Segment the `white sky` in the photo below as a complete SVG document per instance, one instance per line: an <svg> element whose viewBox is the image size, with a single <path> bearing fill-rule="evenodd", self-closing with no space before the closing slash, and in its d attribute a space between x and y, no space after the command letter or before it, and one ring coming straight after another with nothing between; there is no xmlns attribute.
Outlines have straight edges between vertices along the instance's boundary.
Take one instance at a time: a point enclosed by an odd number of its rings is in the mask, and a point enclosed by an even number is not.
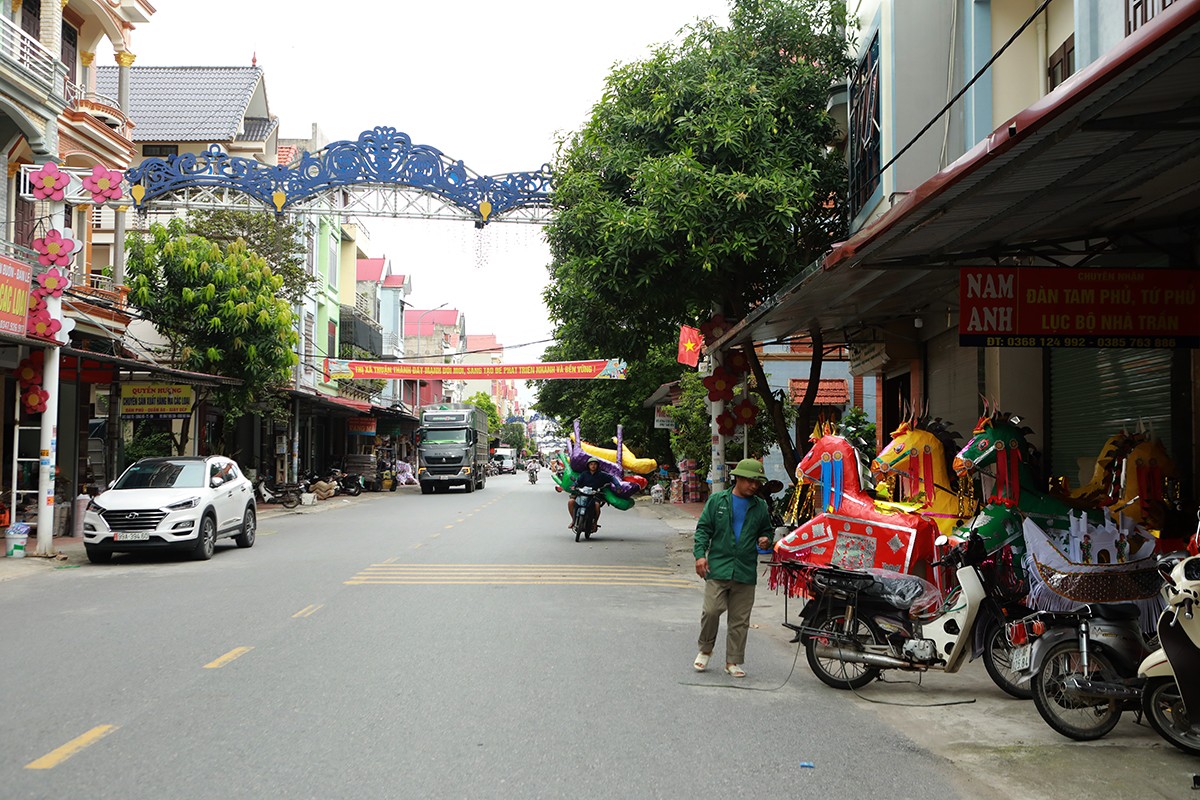
<svg viewBox="0 0 1200 800"><path fill-rule="evenodd" d="M700 17L726 20L730 0L610 0L602 4L575 0L522 0L512 3L478 0L447 0L420 4L403 0L297 0L283 4L261 0L153 0L157 13L130 37L137 65L249 65L254 54L264 71L270 111L280 119L282 138L306 138L315 122L330 140L351 139L375 125L393 126L483 175L536 169L553 158L557 134L579 129L598 98L613 64L644 58L652 45L675 39L679 29ZM408 299L419 309L447 302L465 312L468 334L495 333L506 347L549 338L550 328L540 296L547 280L548 251L538 226L496 223L479 233L470 223L372 219L362 220L371 235L372 256L389 256L395 270L411 276L413 291ZM508 363L537 362L545 344L505 351Z"/></svg>

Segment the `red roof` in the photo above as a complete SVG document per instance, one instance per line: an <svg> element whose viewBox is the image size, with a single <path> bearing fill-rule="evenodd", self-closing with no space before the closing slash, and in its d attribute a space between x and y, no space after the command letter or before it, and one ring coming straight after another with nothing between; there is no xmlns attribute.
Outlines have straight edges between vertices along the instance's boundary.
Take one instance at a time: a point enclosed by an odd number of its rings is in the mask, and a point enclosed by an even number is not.
<svg viewBox="0 0 1200 800"><path fill-rule="evenodd" d="M498 352L503 350L503 346L497 341L497 337L493 334L467 335L467 352Z"/></svg>
<svg viewBox="0 0 1200 800"><path fill-rule="evenodd" d="M447 308L435 310L408 309L404 311L404 328L406 335L415 336L427 336L435 333L434 326L448 326L457 328L459 320L460 312L456 309ZM417 328L419 321L421 330Z"/></svg>
<svg viewBox="0 0 1200 800"><path fill-rule="evenodd" d="M356 279L358 281L381 282L387 259L381 258L366 258L364 259L357 259L356 268L357 266Z"/></svg>
<svg viewBox="0 0 1200 800"><path fill-rule="evenodd" d="M819 406L845 406L849 401L848 383L846 379L821 379L819 385L815 404ZM807 379L789 379L789 387L793 404L800 404L807 390L809 382Z"/></svg>
<svg viewBox="0 0 1200 800"><path fill-rule="evenodd" d="M277 163L281 166L287 166L298 154L298 147L291 145L284 145L277 148Z"/></svg>
<svg viewBox="0 0 1200 800"><path fill-rule="evenodd" d="M404 286L406 282L406 275L387 275L383 280L382 285L385 288L400 288Z"/></svg>

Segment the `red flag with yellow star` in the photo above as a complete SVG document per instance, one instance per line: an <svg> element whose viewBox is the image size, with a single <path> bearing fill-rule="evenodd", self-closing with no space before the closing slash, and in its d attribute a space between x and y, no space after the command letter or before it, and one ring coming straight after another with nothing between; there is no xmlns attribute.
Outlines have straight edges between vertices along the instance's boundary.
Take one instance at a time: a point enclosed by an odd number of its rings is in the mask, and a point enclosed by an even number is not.
<svg viewBox="0 0 1200 800"><path fill-rule="evenodd" d="M702 341L702 336L700 330L689 326L681 326L680 331L677 362L696 368L698 363Z"/></svg>

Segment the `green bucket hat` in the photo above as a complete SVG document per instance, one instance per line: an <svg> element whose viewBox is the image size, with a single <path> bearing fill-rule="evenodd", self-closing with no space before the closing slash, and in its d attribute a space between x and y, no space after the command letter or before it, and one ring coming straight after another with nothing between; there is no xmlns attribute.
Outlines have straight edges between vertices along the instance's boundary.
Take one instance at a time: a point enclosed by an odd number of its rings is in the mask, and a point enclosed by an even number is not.
<svg viewBox="0 0 1200 800"><path fill-rule="evenodd" d="M766 476L762 464L756 459L747 458L740 461L735 468L731 471L731 475L764 482L766 481Z"/></svg>

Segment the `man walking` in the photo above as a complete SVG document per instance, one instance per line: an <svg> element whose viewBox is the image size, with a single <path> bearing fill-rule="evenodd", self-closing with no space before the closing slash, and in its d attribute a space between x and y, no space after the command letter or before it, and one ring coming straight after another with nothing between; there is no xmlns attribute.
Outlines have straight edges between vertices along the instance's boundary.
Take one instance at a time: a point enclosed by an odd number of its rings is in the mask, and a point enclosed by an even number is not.
<svg viewBox="0 0 1200 800"><path fill-rule="evenodd" d="M757 568L757 550L770 548L772 531L767 504L757 494L766 477L761 463L755 459L742 459L731 473L735 480L734 488L713 494L707 501L698 521L694 537L694 552L697 574L706 580L698 652L693 666L698 672L706 669L716 641L721 615L728 610L725 672L734 677L745 677L744 662L745 646L754 599Z"/></svg>

